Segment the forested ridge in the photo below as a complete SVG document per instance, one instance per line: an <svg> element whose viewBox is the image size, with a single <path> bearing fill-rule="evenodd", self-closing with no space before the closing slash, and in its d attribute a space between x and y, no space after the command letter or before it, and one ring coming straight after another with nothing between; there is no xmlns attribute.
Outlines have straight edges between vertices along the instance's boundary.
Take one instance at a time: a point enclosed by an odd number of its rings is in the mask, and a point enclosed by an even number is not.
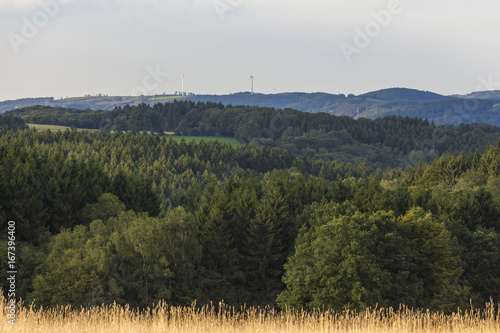
<svg viewBox="0 0 500 333"><path fill-rule="evenodd" d="M367 164L347 163L309 158L286 151L280 145L245 145L234 148L214 141L197 143L176 142L148 134L65 131L56 133L27 130L21 123L16 130L0 126L0 209L2 254L6 248L6 221L15 220L18 234L18 293L23 299L47 306L70 304L75 306L117 303L145 307L161 299L172 305L206 304L223 300L230 305L266 305L297 308L362 309L368 306L398 306L401 302L411 307L449 311L458 307L481 306L492 297L498 301L500 294L500 142L469 152L441 155L428 164L424 161L401 168L371 170ZM214 130L221 124L220 130L231 131L255 116L265 128L286 129L291 126L272 125L268 110L258 108L249 113L211 106L180 116L176 130ZM396 144L422 132L411 132L411 123L450 135L449 130L434 127L418 119L388 118L387 122L403 128ZM283 111L292 127L323 126L326 132L339 124L322 115L300 122L301 113ZM455 140L478 139L475 131L495 136L495 127L458 128ZM360 127L383 123L338 119ZM133 119L131 106L129 119L122 115L125 110L115 110L114 115L129 123ZM2 287L6 284L6 272L2 269ZM6 257L2 255L1 266L6 267Z"/></svg>
<svg viewBox="0 0 500 333"><path fill-rule="evenodd" d="M27 127L26 123L19 117L11 115L3 115L5 116L0 116L0 126L2 126L6 128L14 130L21 129L26 129Z"/></svg>
<svg viewBox="0 0 500 333"><path fill-rule="evenodd" d="M463 124L455 126L437 126L425 120L415 118L392 116L371 120L362 118L355 120L346 116L334 116L324 113L313 114L289 109L284 110L258 107L225 106L220 103L181 101L163 104L116 107L113 111L98 111L57 108L38 106L16 110L8 113L20 116L28 123L61 125L80 128L97 129L104 131L130 131L134 133L148 131L156 133L173 132L177 135L192 136L218 136L233 137L244 143L250 143L258 147L272 147L281 153L285 151L301 157L308 157L314 160L326 160L357 164L363 162L372 168L404 167L409 164L416 165L422 160L429 163L443 154L458 154L462 152L473 152L487 145L496 143L500 134L500 128L483 124Z"/></svg>
<svg viewBox="0 0 500 333"><path fill-rule="evenodd" d="M225 105L237 105L256 106L280 109L291 109L314 113L324 112L332 115L374 119L390 115L416 117L426 119L437 124L483 123L500 126L500 91L480 91L465 95L446 96L430 92L404 88L390 88L357 95L349 94L309 93L289 92L273 94L266 94L245 92L226 95L204 95L176 96L159 95L149 96L108 96L102 95L66 98L62 99L46 98L34 98L0 102L0 113L6 111L38 105L45 105L58 108L69 108L95 110L113 110L116 106L137 105L141 103L152 105L159 102L165 103L176 99L195 102L221 103Z"/></svg>

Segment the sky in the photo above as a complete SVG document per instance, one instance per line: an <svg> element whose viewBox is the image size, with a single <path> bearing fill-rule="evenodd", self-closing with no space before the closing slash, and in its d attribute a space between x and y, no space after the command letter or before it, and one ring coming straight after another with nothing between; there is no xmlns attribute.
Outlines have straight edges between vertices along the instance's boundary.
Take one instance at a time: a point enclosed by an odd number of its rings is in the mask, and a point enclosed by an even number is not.
<svg viewBox="0 0 500 333"><path fill-rule="evenodd" d="M251 87L250 76L254 76L255 93L314 92L357 94L393 87L404 87L446 94L462 94L482 90L500 89L500 1L490 0L200 0L0 0L0 101L29 97L67 97L102 94L113 95L170 94L181 90L183 74L185 90L197 94L223 94L249 91Z"/></svg>

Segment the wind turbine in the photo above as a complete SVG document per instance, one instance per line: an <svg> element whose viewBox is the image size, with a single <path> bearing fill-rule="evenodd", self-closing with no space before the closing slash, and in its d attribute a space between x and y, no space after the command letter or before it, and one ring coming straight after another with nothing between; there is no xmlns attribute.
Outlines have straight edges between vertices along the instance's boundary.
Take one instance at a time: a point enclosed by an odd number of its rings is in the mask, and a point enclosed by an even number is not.
<svg viewBox="0 0 500 333"><path fill-rule="evenodd" d="M184 74L181 74L182 84L182 88L181 93L182 95L180 96L184 96Z"/></svg>
<svg viewBox="0 0 500 333"><path fill-rule="evenodd" d="M253 73L252 73L249 80L251 80L251 93L253 96L254 92L254 78Z"/></svg>

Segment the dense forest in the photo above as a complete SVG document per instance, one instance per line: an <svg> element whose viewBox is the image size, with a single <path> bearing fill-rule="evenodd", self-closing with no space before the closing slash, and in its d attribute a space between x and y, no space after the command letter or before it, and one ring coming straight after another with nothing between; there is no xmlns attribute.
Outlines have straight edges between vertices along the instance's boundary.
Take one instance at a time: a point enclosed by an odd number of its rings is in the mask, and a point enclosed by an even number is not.
<svg viewBox="0 0 500 333"><path fill-rule="evenodd" d="M252 305L299 308L362 309L368 306L398 306L401 302L411 307L450 311L459 307L482 307L488 299L500 299L500 143L496 127L461 126L456 131L439 128L419 119L393 117L377 121L337 118L322 114L306 116L298 112L251 108L227 108L215 105L183 102L151 108L145 105L113 110L108 124L116 129L146 130L145 124L162 126L151 130L197 131L201 134L234 135L244 142L272 140L274 144L231 146L216 142L177 142L149 134L64 131L55 133L25 129L23 124L0 127L0 248L6 253L7 220L17 221L18 294L28 302L35 301L38 306L119 304L146 307L161 300L173 305L202 305L223 300L230 305ZM402 168L372 169L366 164L323 160L285 150L279 143L287 132L300 131L299 138L313 131L329 133L338 141L342 131L353 145L368 141L407 152L434 146L436 157L430 164L424 161ZM496 143L474 151L451 154L445 153L492 139L496 135ZM6 271L2 270L0 278L5 291ZM1 256L1 266L6 268L6 256ZM268 134L260 134L262 128L272 129Z"/></svg>
<svg viewBox="0 0 500 333"><path fill-rule="evenodd" d="M250 143L254 146L275 148L278 153L288 152L303 158L307 157L313 160L324 160L356 163L365 163L372 169L394 167L404 168L407 164L416 165L422 160L429 163L443 154L458 154L463 151L471 153L489 144L495 145L500 135L500 128L483 124L463 124L456 126L437 126L425 120L414 118L390 116L374 120L361 118L356 120L346 116L334 116L324 113L314 114L287 109L283 110L259 107L225 106L220 103L196 103L188 101L176 101L171 103L148 105L143 103L136 106L117 107L112 112L104 111L81 110L38 106L11 111L6 114L21 116L27 123L62 125L79 128L98 129L105 131L129 131L136 133L143 131L150 131L161 135L165 132L173 132L177 135L192 136L218 136L233 137L244 143Z"/></svg>
<svg viewBox="0 0 500 333"><path fill-rule="evenodd" d="M4 116L0 116L0 126L2 126L6 128L14 130L21 129L27 129L27 126L25 122L20 118L16 116L10 115L6 115Z"/></svg>
<svg viewBox="0 0 500 333"><path fill-rule="evenodd" d="M266 107L280 109L291 109L314 113L321 112L339 116L374 119L390 115L422 118L438 124L483 123L500 126L500 91L480 91L465 95L446 96L430 92L404 88L390 88L357 95L349 94L309 93L291 92L287 93L267 94L245 92L226 95L191 95L182 97L177 95L125 96L111 96L103 95L65 98L58 99L50 98L34 98L0 102L0 113L11 110L39 105L63 108L72 108L84 110L103 110L112 111L116 106L137 105L143 103L151 105L181 99L186 101L212 103L227 105L238 105Z"/></svg>

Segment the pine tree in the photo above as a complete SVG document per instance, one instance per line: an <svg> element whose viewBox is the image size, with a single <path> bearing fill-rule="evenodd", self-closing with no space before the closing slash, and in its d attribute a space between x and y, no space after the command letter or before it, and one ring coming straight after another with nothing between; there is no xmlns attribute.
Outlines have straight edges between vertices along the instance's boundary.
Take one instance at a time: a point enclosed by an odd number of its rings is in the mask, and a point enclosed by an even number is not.
<svg viewBox="0 0 500 333"><path fill-rule="evenodd" d="M212 198L209 204L203 207L197 215L198 224L200 225L200 243L202 246L202 257L200 271L202 280L201 285L202 295L201 303L215 302L223 300L228 304L236 305L237 301L237 296L233 284L237 276L240 275L238 264L239 256L236 246L231 226L230 227L227 211L228 198L222 189L219 188Z"/></svg>
<svg viewBox="0 0 500 333"><path fill-rule="evenodd" d="M246 270L253 301L257 306L274 305L275 299L278 293L281 292L283 286L281 279L283 273L283 269L289 250L287 246L291 223L289 216L289 207L285 197L280 193L279 188L275 186L268 189L268 191L264 196L257 208L256 216L250 222L248 227L246 243L247 250L246 263L247 263Z"/></svg>

